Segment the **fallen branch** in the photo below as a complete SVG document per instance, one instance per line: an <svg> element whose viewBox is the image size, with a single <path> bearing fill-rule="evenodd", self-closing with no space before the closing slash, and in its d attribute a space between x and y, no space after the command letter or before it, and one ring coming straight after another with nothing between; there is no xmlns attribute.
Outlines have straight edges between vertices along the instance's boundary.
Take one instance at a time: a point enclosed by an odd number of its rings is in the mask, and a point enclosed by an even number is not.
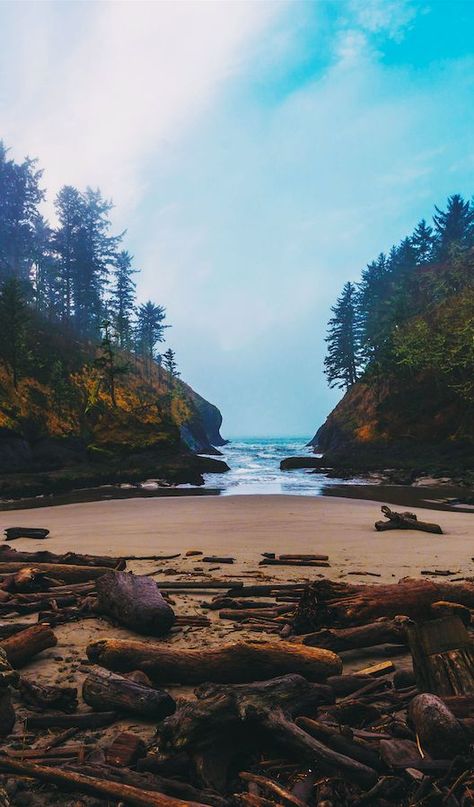
<svg viewBox="0 0 474 807"><path fill-rule="evenodd" d="M376 531L382 531L394 529L410 529L439 534L444 534L441 528L438 524L419 521L415 514L407 512L400 513L393 511L387 506L383 505L380 509L388 521L377 521L375 525Z"/></svg>

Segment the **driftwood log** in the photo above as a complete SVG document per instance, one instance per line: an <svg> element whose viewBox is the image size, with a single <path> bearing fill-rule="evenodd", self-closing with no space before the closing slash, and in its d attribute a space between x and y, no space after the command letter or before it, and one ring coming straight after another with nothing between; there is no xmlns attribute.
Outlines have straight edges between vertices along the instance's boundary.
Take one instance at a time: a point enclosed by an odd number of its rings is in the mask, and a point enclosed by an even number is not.
<svg viewBox="0 0 474 807"><path fill-rule="evenodd" d="M294 642L310 646L325 648L337 652L375 646L386 643L407 645L406 618L401 617L393 619L385 619L365 625L349 628L334 629L323 628L315 632L295 637Z"/></svg>
<svg viewBox="0 0 474 807"><path fill-rule="evenodd" d="M10 664L16 669L21 668L35 656L44 650L53 647L57 644L57 639L54 633L48 625L38 624L24 630L2 641L1 645Z"/></svg>
<svg viewBox="0 0 474 807"><path fill-rule="evenodd" d="M121 569L125 567L125 559L118 557L92 555L69 552L62 554L58 554L45 550L41 550L33 552L18 550L2 543L0 546L0 571L1 565L5 562L24 562L30 564L45 563L67 565L92 566L99 566L116 569Z"/></svg>
<svg viewBox="0 0 474 807"><path fill-rule="evenodd" d="M98 580L96 585L98 597L97 604L97 612L111 617L120 624L131 629L140 634L157 636L161 636L168 632L174 623L174 614L173 610L163 597L158 589L157 585L150 577L124 572L108 572Z"/></svg>
<svg viewBox="0 0 474 807"><path fill-rule="evenodd" d="M373 769L331 749L309 735L294 723L294 717L313 711L317 706L332 701L332 693L329 687L310 683L299 675L287 675L273 680L237 686L205 685L195 691L198 700L183 702L175 714L164 721L158 731L160 750L167 752L186 749L194 761L197 773L203 785L225 791L228 769L235 754L243 747L248 752L275 745L300 757L318 761L323 769L337 770L337 774L370 787L378 777Z"/></svg>
<svg viewBox="0 0 474 807"><path fill-rule="evenodd" d="M104 574L111 570L106 567L87 566L49 563L36 563L35 569L56 580L60 580L66 583L76 583L85 582L97 579ZM8 575L17 572L32 564L21 562L5 562L0 564L0 575Z"/></svg>
<svg viewBox="0 0 474 807"><path fill-rule="evenodd" d="M197 684L207 681L222 683L236 683L263 680L270 677L292 673L299 673L311 681L321 681L330 675L336 675L342 671L342 660L335 654L327 650L295 645L287 642L235 643L200 649L175 648L158 644L148 644L130 640L102 639L88 645L87 654L91 661L114 671L127 672L139 669L144 671L155 685L170 683Z"/></svg>
<svg viewBox="0 0 474 807"><path fill-rule="evenodd" d="M42 528L20 527L12 527L8 528L5 528L5 540L15 540L21 537L35 539L44 539L48 537L49 533L49 529Z"/></svg>
<svg viewBox="0 0 474 807"><path fill-rule="evenodd" d="M76 711L78 705L77 696L77 689L74 687L65 687L41 685L22 677L19 684L19 692L23 702L29 707L35 709L40 710L56 709L68 713L72 713Z"/></svg>
<svg viewBox="0 0 474 807"><path fill-rule="evenodd" d="M175 711L176 705L174 700L167 692L150 687L136 681L131 678L122 676L98 667L87 676L83 684L82 695L85 702L93 708L99 711L111 710L139 715L152 720L160 720L170 715Z"/></svg>
<svg viewBox="0 0 474 807"><path fill-rule="evenodd" d="M419 521L415 513L405 512L401 513L392 511L388 506L384 505L381 510L387 520L385 521L377 521L374 528L379 531L398 529L405 529L418 530L438 534L444 534L441 528L438 524Z"/></svg>
<svg viewBox="0 0 474 807"><path fill-rule="evenodd" d="M351 585L328 580L321 580L310 584L303 592L293 620L293 627L296 633L306 633L325 627L351 627L368 624L383 617L392 618L403 615L415 620L427 620L432 616L431 605L440 601L458 603L474 609L474 583L470 582L448 583L443 580L429 581L430 580L407 579L396 584L380 585Z"/></svg>
<svg viewBox="0 0 474 807"><path fill-rule="evenodd" d="M423 751L435 759L453 758L456 754L463 754L468 750L469 742L469 736L461 724L441 699L435 695L424 693L415 697L411 702L409 709L409 717L414 727Z"/></svg>
<svg viewBox="0 0 474 807"><path fill-rule="evenodd" d="M199 802L184 801L156 792L146 791L141 788L100 779L71 771L62 770L57 768L42 766L31 763L4 757L0 757L0 772L8 773L30 778L34 778L45 783L52 784L61 789L76 791L98 797L102 796L108 799L137 807L202 807Z"/></svg>

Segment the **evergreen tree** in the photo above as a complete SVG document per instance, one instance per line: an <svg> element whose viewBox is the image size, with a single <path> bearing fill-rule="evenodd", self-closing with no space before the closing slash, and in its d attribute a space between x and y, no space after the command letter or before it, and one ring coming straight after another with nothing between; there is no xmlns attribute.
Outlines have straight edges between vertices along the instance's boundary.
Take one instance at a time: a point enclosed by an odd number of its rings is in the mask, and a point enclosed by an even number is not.
<svg viewBox="0 0 474 807"><path fill-rule="evenodd" d="M101 323L102 337L99 355L94 362L95 366L102 372L114 408L117 408L116 391L116 379L127 372L127 366L118 362L112 334L112 326L110 320L105 320Z"/></svg>
<svg viewBox="0 0 474 807"><path fill-rule="evenodd" d="M39 186L42 172L37 169L35 160L27 158L20 164L8 158L8 151L0 140L0 280L13 276L28 281L35 252L35 225L39 215L38 206L44 197L44 192Z"/></svg>
<svg viewBox="0 0 474 807"><path fill-rule="evenodd" d="M70 324L72 320L74 299L73 294L74 279L78 271L78 242L79 230L83 213L83 201L81 195L77 189L71 186L64 186L59 192L55 201L55 208L59 223L53 237L53 242L58 262L59 316L66 324Z"/></svg>
<svg viewBox="0 0 474 807"><path fill-rule="evenodd" d="M60 304L60 290L58 278L58 264L54 250L53 231L45 219L39 215L35 225L35 252L33 258L31 277L33 287L35 304L37 311L47 316L50 320L58 316Z"/></svg>
<svg viewBox="0 0 474 807"><path fill-rule="evenodd" d="M333 315L328 324L328 335L326 339L328 346L328 352L324 362L325 370L330 387L348 388L357 381L359 361L359 335L356 308L356 287L350 282L345 284L341 295L332 309Z"/></svg>
<svg viewBox="0 0 474 807"><path fill-rule="evenodd" d="M433 228L427 224L425 219L422 219L415 228L411 240L413 247L415 251L416 261L418 265L429 263L432 258L434 241L433 232Z"/></svg>
<svg viewBox="0 0 474 807"><path fill-rule="evenodd" d="M473 244L474 226L474 208L469 201L465 201L460 194L454 194L448 198L446 210L444 212L435 206L436 213L433 217L435 228L435 255L437 260L444 261L450 257L454 249L464 249Z"/></svg>
<svg viewBox="0 0 474 807"><path fill-rule="evenodd" d="M391 284L390 267L393 257L392 253L390 263L384 253L380 253L376 261L371 262L362 273L362 278L358 288L357 302L362 345L365 358L370 360L384 342L386 337L386 309L385 305Z"/></svg>
<svg viewBox="0 0 474 807"><path fill-rule="evenodd" d="M28 359L28 335L31 317L25 293L25 284L16 277L11 277L4 282L0 293L0 355L10 371L13 383L16 389L21 373L27 365Z"/></svg>
<svg viewBox="0 0 474 807"><path fill-rule="evenodd" d="M121 250L116 257L114 270L113 281L109 302L109 309L112 315L115 330L119 346L123 349L130 350L132 345L133 335L132 321L134 313L135 293L136 285L132 276L138 272L132 268L132 258L126 250Z"/></svg>
<svg viewBox="0 0 474 807"><path fill-rule="evenodd" d="M136 335L136 345L137 353L144 359L146 370L149 377L151 374L151 369L155 356L155 348L157 344L164 341L164 331L168 326L163 324L166 316L166 311L164 307L155 304L150 300L139 306L137 314Z"/></svg>

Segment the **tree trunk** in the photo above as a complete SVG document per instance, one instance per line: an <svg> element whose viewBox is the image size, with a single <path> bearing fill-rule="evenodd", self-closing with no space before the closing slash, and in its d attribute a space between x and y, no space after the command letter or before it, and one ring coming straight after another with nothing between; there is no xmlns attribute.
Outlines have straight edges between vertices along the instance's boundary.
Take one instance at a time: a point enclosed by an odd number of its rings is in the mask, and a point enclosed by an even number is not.
<svg viewBox="0 0 474 807"><path fill-rule="evenodd" d="M404 620L386 619L366 625L357 626L353 628L331 629L323 628L316 632L299 636L294 639L295 643L324 648L338 652L375 646L386 643L401 644L407 644L407 636Z"/></svg>
<svg viewBox="0 0 474 807"><path fill-rule="evenodd" d="M169 631L174 621L174 612L159 591L157 585L150 577L136 575L124 572L109 572L97 581L97 590L98 596L97 611L113 618L121 625L127 627L140 634L157 636L161 636Z"/></svg>
<svg viewBox="0 0 474 807"><path fill-rule="evenodd" d="M37 654L48 648L54 647L57 643L57 639L54 633L49 626L39 624L33 626L10 637L2 642L2 647L6 654L8 660L13 668L21 668Z"/></svg>
<svg viewBox="0 0 474 807"><path fill-rule="evenodd" d="M289 673L298 673L313 681L323 681L327 676L341 673L342 663L339 657L330 651L291 644L286 642L247 643L243 642L201 649L188 649L150 644L129 640L104 639L93 642L87 647L87 654L90 660L113 671L126 672L141 668L149 676L155 685L166 683L198 684L207 681L226 683L234 683L260 680Z"/></svg>
<svg viewBox="0 0 474 807"><path fill-rule="evenodd" d="M77 554L73 552L69 552L62 554L58 554L48 551L39 551L31 552L19 550L5 545L0 545L0 571L1 565L5 562L24 562L30 564L45 563L67 565L92 566L101 566L116 569L120 569L125 567L125 559L118 557L102 556L83 554Z"/></svg>
<svg viewBox="0 0 474 807"><path fill-rule="evenodd" d="M149 687L127 678L97 667L86 678L83 684L82 695L85 702L93 708L99 711L113 710L138 715L151 720L160 720L174 712L176 707L175 702L167 692Z"/></svg>
<svg viewBox="0 0 474 807"><path fill-rule="evenodd" d="M62 581L65 583L79 583L97 579L101 576L110 571L110 569L103 567L74 565L47 563L39 563L34 565L37 571L45 574L53 579ZM32 564L18 562L0 562L0 575L12 574Z"/></svg>

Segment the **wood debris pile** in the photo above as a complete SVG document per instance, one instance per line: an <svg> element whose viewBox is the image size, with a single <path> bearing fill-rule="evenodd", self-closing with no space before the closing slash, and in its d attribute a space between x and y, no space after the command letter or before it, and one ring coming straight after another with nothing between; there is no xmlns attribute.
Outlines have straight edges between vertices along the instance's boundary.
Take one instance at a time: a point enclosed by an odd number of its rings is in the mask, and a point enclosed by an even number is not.
<svg viewBox="0 0 474 807"><path fill-rule="evenodd" d="M321 577L313 582L209 579L170 579L166 574L158 588L151 575L127 573L127 558L17 551L5 546L0 549L0 777L0 804L39 807L49 804L87 806L125 803L139 807L184 807L188 805L267 807L343 807L350 805L466 807L474 803L474 654L470 630L471 612L474 608L474 582L418 579L387 585L354 585ZM56 645L55 627L96 617L129 631L88 642L81 687L43 683L36 676L30 661ZM353 672L344 672L341 654L384 645L411 652L413 669L398 669L390 659ZM230 631L256 631L263 636L187 647L169 640L178 629L205 630L227 625ZM264 555L263 566L330 564L327 555ZM201 614L179 614L171 597L180 591L201 595ZM228 563L230 559L206 555L205 562ZM196 687L180 696L175 687Z"/></svg>

